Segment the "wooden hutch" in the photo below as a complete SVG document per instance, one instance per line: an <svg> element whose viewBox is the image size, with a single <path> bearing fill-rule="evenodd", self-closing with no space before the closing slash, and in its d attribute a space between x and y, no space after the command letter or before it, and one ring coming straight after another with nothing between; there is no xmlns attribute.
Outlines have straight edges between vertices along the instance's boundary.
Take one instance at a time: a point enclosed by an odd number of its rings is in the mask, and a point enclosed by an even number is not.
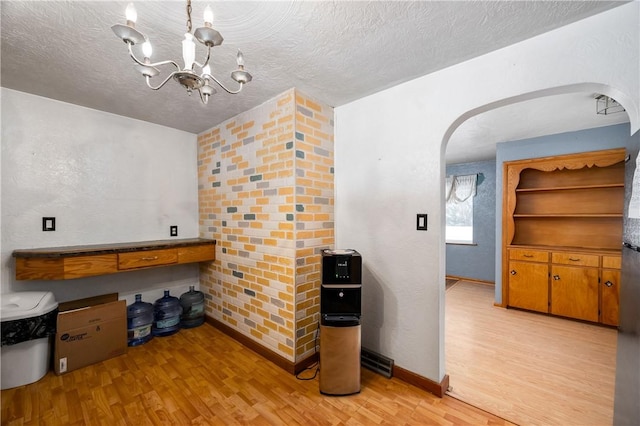
<svg viewBox="0 0 640 426"><path fill-rule="evenodd" d="M551 157L505 162L503 172L502 288L503 306L523 309L614 326L618 326L618 310L623 219L625 164L625 149L617 149Z"/></svg>

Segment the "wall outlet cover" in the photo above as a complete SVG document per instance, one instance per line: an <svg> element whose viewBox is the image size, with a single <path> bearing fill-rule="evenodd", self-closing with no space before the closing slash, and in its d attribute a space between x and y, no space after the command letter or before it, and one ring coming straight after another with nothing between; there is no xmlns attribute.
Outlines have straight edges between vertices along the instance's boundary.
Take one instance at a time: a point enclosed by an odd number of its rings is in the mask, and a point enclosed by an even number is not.
<svg viewBox="0 0 640 426"><path fill-rule="evenodd" d="M177 226L173 225L175 226L170 226L170 236L174 237L177 236L178 236L178 226Z"/></svg>
<svg viewBox="0 0 640 426"><path fill-rule="evenodd" d="M55 231L55 217L43 217L42 220L42 231Z"/></svg>

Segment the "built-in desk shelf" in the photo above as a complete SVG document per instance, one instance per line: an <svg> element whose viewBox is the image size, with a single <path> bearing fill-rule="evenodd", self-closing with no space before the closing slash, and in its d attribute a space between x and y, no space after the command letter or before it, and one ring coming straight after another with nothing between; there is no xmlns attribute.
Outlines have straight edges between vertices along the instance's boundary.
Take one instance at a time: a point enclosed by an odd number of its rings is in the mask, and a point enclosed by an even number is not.
<svg viewBox="0 0 640 426"><path fill-rule="evenodd" d="M211 261L215 260L215 240L201 239L185 239L175 240L166 240L110 244L13 250L12 256L16 259L16 280L63 280L118 273L128 271L190 263Z"/></svg>

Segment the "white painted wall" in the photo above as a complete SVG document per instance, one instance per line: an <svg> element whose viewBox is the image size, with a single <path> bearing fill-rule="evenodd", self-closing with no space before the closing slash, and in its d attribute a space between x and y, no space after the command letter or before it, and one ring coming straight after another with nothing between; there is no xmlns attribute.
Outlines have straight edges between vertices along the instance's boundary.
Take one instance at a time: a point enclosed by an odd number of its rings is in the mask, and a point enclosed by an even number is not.
<svg viewBox="0 0 640 426"><path fill-rule="evenodd" d="M474 115L498 106L556 93L596 90L620 101L629 113L632 133L640 126L639 104L639 2L633 2L593 17L336 108L336 127L335 170L336 196L335 209L336 247L358 249L363 256L363 345L394 359L397 365L435 381L441 381L444 375L444 284L445 262L443 184L445 142L460 123ZM416 231L416 213L428 213L428 231Z"/></svg>
<svg viewBox="0 0 640 426"><path fill-rule="evenodd" d="M34 290L53 291L58 301L63 301L115 291L130 304L136 292L143 292L143 300L151 302L160 297L165 287L177 296L191 285L198 287L199 272L197 265L184 265L66 281L15 281L13 249L80 245L169 239L169 225L179 225L179 238L198 237L197 154L196 135L165 127L3 88L1 92L2 119L1 196L1 292ZM56 216L56 232L42 232L43 216Z"/></svg>

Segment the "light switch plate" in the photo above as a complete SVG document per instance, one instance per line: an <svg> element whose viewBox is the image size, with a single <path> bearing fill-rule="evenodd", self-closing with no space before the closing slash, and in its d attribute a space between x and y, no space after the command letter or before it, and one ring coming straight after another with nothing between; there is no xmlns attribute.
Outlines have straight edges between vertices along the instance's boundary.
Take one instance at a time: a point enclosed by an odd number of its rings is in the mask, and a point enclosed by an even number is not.
<svg viewBox="0 0 640 426"><path fill-rule="evenodd" d="M426 231L427 229L427 214L417 214L417 222L416 229L418 230L422 230Z"/></svg>

